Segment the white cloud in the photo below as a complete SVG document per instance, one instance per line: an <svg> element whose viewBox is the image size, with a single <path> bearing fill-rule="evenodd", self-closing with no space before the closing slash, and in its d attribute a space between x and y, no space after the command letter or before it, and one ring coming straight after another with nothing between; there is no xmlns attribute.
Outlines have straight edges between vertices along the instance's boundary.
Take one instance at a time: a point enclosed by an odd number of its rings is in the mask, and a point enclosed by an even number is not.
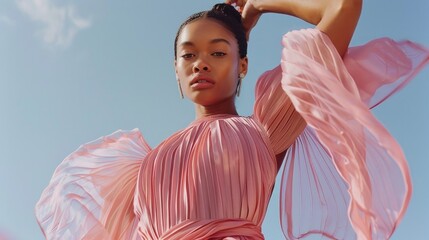
<svg viewBox="0 0 429 240"><path fill-rule="evenodd" d="M52 0L16 0L17 5L20 10L27 15L34 21L42 24L42 29L38 31L45 43L61 46L66 46L70 45L77 33L81 30L87 28L91 25L91 21L77 16L75 9L72 5L62 6L56 6L50 2Z"/></svg>
<svg viewBox="0 0 429 240"><path fill-rule="evenodd" d="M13 20L9 17L5 15L0 15L0 22L9 26L13 26L15 25L15 21Z"/></svg>

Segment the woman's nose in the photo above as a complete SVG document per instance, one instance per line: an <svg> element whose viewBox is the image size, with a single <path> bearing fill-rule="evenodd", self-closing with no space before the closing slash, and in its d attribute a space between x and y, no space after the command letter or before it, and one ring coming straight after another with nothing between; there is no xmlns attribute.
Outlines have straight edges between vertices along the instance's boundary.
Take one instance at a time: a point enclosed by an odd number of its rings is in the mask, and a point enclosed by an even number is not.
<svg viewBox="0 0 429 240"><path fill-rule="evenodd" d="M204 61L202 60L198 60L195 64L193 68L193 71L196 73L202 71L206 71L206 72L210 71L209 65Z"/></svg>

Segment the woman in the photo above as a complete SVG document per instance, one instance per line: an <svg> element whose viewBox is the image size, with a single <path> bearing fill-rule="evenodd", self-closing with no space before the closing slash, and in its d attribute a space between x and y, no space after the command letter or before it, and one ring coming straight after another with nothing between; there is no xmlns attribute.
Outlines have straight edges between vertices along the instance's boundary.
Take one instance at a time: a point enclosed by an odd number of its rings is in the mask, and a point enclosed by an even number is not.
<svg viewBox="0 0 429 240"><path fill-rule="evenodd" d="M385 239L389 237L403 214L410 198L411 186L405 159L398 145L370 113L367 105L375 106L394 90L379 96L375 94L379 86L406 82L428 59L429 52L411 43L397 43L384 39L359 48L347 49L359 17L361 1L292 1L268 0L264 1L232 1L242 10L241 15L228 5L216 5L211 11L195 14L180 27L175 42L175 63L179 92L195 102L196 120L187 127L171 136L154 149L150 149L138 131L119 131L82 146L66 158L56 171L36 208L37 217L46 237L50 239L263 239L260 227L263 220L277 173L283 161L286 160L282 183L281 213L284 233L290 239L314 234L339 239ZM239 93L242 80L247 71L246 38L263 12L276 12L293 15L316 25L316 29L301 30L286 34L283 40L284 47L281 66L263 74L257 84L254 116L239 117L233 101ZM420 53L421 59L411 59L405 54ZM391 56L384 55L385 51L392 52Z"/></svg>

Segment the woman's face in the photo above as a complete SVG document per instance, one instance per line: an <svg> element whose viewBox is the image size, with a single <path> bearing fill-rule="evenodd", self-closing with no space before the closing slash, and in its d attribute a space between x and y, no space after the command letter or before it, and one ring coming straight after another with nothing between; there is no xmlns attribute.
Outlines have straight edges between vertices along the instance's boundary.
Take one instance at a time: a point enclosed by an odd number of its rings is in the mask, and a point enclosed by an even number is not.
<svg viewBox="0 0 429 240"><path fill-rule="evenodd" d="M240 59L239 54L237 40L231 32L215 20L209 19L200 19L186 25L182 30L177 42L177 54L175 64L176 76L179 80L183 93L191 100L195 103L205 106L212 106L227 101L234 101L240 72L246 74L247 68L247 58Z"/></svg>

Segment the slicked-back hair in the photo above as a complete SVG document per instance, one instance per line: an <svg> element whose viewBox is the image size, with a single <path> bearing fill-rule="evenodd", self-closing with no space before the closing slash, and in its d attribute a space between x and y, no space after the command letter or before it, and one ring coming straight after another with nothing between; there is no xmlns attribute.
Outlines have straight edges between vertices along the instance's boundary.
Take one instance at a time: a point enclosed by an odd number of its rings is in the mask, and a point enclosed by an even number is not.
<svg viewBox="0 0 429 240"><path fill-rule="evenodd" d="M177 59L177 42L183 28L188 24L194 21L201 19L213 19L219 22L235 36L238 45L240 58L243 58L247 56L247 47L246 34L242 22L240 13L232 6L228 4L221 3L214 5L212 9L208 11L204 11L193 14L184 21L179 28L175 38L174 45L174 58Z"/></svg>

